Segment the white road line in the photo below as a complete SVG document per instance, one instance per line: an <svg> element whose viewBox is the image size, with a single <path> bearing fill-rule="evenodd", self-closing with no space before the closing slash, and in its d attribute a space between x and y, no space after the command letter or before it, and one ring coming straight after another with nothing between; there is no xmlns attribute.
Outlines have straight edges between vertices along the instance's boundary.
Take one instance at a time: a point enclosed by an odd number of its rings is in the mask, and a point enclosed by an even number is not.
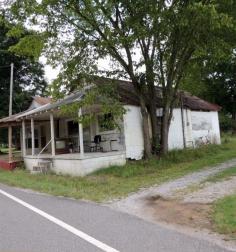
<svg viewBox="0 0 236 252"><path fill-rule="evenodd" d="M77 236L100 249L106 252L119 252L119 251L103 243L83 232L66 223L39 209L33 206L14 196L0 189L0 193L5 196L20 204L25 207L38 214L52 222L63 228Z"/></svg>

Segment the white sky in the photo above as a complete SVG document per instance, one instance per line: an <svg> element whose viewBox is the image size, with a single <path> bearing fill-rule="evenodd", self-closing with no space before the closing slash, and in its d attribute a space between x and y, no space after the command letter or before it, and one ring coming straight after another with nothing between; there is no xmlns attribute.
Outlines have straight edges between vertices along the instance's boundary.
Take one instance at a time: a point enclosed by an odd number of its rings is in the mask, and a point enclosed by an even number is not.
<svg viewBox="0 0 236 252"><path fill-rule="evenodd" d="M50 83L58 76L60 70L58 66L58 68L54 68L51 66L47 64L46 65L47 59L43 56L41 57L40 57L39 61L44 65L45 75L46 80Z"/></svg>
<svg viewBox="0 0 236 252"><path fill-rule="evenodd" d="M39 61L44 65L45 75L46 80L50 83L57 77L60 71L60 67L54 68L50 65L46 64L47 60L44 56L41 56L39 60ZM101 70L107 70L111 69L112 62L108 59L99 59L98 62L98 68Z"/></svg>
<svg viewBox="0 0 236 252"><path fill-rule="evenodd" d="M45 56L41 56L39 60L44 66L45 73L45 77L48 82L49 83L50 83L55 79L56 79L60 71L60 68L58 67L54 68L50 65L47 64L47 60ZM99 59L97 64L100 71L101 70L105 71L107 70L111 70L114 65L114 64L108 56L106 59ZM0 0L0 9L5 7L9 5L9 2L12 0ZM40 30L40 27L30 25L29 27L26 23L26 27L30 28L28 29ZM42 0L36 0L39 2ZM137 55L136 56L138 59Z"/></svg>
<svg viewBox="0 0 236 252"><path fill-rule="evenodd" d="M49 65L45 65L44 69L45 71L45 76L46 80L50 83L56 78L60 70L58 68L56 69L53 68Z"/></svg>

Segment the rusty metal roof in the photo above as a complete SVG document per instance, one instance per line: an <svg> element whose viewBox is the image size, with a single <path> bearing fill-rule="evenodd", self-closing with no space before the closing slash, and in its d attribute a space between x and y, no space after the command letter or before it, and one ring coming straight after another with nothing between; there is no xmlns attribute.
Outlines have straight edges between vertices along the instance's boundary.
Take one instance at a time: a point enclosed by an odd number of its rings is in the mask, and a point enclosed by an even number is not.
<svg viewBox="0 0 236 252"><path fill-rule="evenodd" d="M106 78L96 77L93 81L97 84L101 85L102 84L108 84L112 82L117 85L118 91L118 93L120 97L120 101L126 104L135 105L139 105L139 99L135 92L132 82L123 80L117 80ZM178 94L179 98L181 95L183 99L183 106L192 110L207 111L218 111L222 109L219 105L211 103L200 98L196 96L194 96L187 92L180 91ZM157 100L156 102L158 107L162 107L162 88L160 87L156 87ZM178 105L175 106L178 107Z"/></svg>
<svg viewBox="0 0 236 252"><path fill-rule="evenodd" d="M38 114L54 110L59 108L64 105L71 104L80 100L81 100L84 94L85 93L79 92L74 93L76 94L72 94L68 96L63 99L57 101L53 103L48 103L37 108L27 110L23 112L7 117L0 119L0 124L12 123L13 122L18 122L25 118Z"/></svg>
<svg viewBox="0 0 236 252"><path fill-rule="evenodd" d="M26 111L7 117L0 119L0 124L5 123L3 124L20 121L24 118L40 113L42 113L58 109L62 106L74 103L80 101L83 97L87 91L83 91L79 91L72 94L62 99L52 103L50 98L37 97L37 100L43 103L40 107L34 109L30 109ZM120 101L124 104L131 105L139 105L139 101L138 97L135 92L133 84L129 81L109 79L110 78L95 78L92 83L96 85L97 84L102 85L100 84L112 83L116 84ZM186 92L179 92L179 95L181 95L184 107L192 110L207 111L218 111L222 108L220 106L206 101L198 97L192 95ZM157 106L161 108L162 99L162 95L161 88L157 87L156 89L157 95ZM175 106L178 107L178 105Z"/></svg>
<svg viewBox="0 0 236 252"><path fill-rule="evenodd" d="M37 102L38 104L43 105L47 104L52 102L52 99L49 97L44 97L36 96L32 98L34 99L33 100Z"/></svg>
<svg viewBox="0 0 236 252"><path fill-rule="evenodd" d="M217 105L218 104L211 103L196 96L194 96L186 92L184 92L183 97L183 105L188 108L192 110L207 111L219 111L221 110L221 106Z"/></svg>

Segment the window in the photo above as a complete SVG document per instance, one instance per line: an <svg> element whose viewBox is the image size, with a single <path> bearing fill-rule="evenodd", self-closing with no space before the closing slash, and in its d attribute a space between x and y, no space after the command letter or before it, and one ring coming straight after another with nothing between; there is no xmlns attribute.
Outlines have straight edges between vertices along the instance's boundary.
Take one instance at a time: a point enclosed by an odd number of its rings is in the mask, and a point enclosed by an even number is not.
<svg viewBox="0 0 236 252"><path fill-rule="evenodd" d="M69 136L78 135L79 131L78 124L78 122L70 121L67 122L68 134Z"/></svg>
<svg viewBox="0 0 236 252"><path fill-rule="evenodd" d="M33 139L29 138L27 140L27 148L30 148L31 150L32 146L32 140ZM39 140L37 139L35 139L35 148L39 148Z"/></svg>
<svg viewBox="0 0 236 252"><path fill-rule="evenodd" d="M31 129L29 129L31 128L27 129L27 133L25 134L27 134L26 138L27 148L32 148L32 142ZM39 134L38 129L35 129L34 134L35 143L33 144L35 144L35 148L39 148Z"/></svg>
<svg viewBox="0 0 236 252"><path fill-rule="evenodd" d="M115 129L115 124L113 116L111 113L107 113L109 114L99 115L98 118L99 130L100 132L107 131L111 131Z"/></svg>

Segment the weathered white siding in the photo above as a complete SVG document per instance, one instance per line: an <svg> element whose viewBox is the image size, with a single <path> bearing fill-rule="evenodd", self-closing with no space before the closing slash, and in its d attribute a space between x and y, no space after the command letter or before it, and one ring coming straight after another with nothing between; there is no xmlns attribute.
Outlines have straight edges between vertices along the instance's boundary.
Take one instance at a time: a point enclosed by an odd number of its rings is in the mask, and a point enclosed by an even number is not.
<svg viewBox="0 0 236 252"><path fill-rule="evenodd" d="M188 109L183 109L184 126L184 130L186 147L195 147L198 145L207 141L207 138L212 143L220 144L220 130L219 125L218 112L211 111L211 112L196 111L192 111ZM183 128L182 124L181 109L177 108L173 110L173 115L170 126L168 143L169 145L169 149L180 149L184 148Z"/></svg>
<svg viewBox="0 0 236 252"><path fill-rule="evenodd" d="M126 112L124 116L123 115L124 121L124 135L125 139L126 157L127 158L139 160L143 157L144 147L143 133L142 124L142 118L140 108L136 106L130 106L132 105L128 106L125 106Z"/></svg>
<svg viewBox="0 0 236 252"><path fill-rule="evenodd" d="M182 122L181 113L181 109L174 109L173 111L173 115L171 121L169 132L169 136L168 141L169 149L182 149L184 145L183 142L183 137Z"/></svg>
<svg viewBox="0 0 236 252"><path fill-rule="evenodd" d="M192 111L188 109L184 109L183 111L184 119L184 127L185 139L186 147L194 147L193 137L192 132L192 124L191 115Z"/></svg>
<svg viewBox="0 0 236 252"><path fill-rule="evenodd" d="M192 128L192 132L194 144L197 145L198 142L204 141L208 139L213 143L221 144L220 143L220 133L218 116L218 112L210 111L212 112L193 111L191 112Z"/></svg>
<svg viewBox="0 0 236 252"><path fill-rule="evenodd" d="M221 136L220 132L219 117L218 112L211 112L212 119L213 131L212 130L213 136L213 140L212 138L213 142L214 142L218 144L221 144Z"/></svg>
<svg viewBox="0 0 236 252"><path fill-rule="evenodd" d="M212 143L220 143L220 133L218 116L218 112L210 112L192 111L188 109L183 109L184 129L186 147L192 147L196 146L196 142L201 138L208 137ZM142 118L140 108L135 106L125 106L127 112L124 116L124 130L126 153L126 158L137 159L141 159L143 155L144 147L143 139L142 122ZM175 149L183 149L184 147L183 127L182 120L181 109L176 107L173 111L173 115L170 126L168 142L170 150ZM161 111L157 109L157 115L161 116Z"/></svg>

